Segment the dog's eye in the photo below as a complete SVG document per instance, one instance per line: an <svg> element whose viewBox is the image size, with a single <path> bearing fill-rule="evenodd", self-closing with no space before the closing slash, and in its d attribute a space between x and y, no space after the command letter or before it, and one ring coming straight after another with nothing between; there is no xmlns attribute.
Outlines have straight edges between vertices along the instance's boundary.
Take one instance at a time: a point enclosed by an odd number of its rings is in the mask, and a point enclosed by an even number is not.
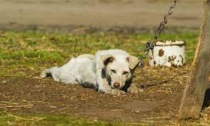
<svg viewBox="0 0 210 126"><path fill-rule="evenodd" d="M112 73L116 73L116 70L111 70Z"/></svg>
<svg viewBox="0 0 210 126"><path fill-rule="evenodd" d="M124 71L123 74L124 75L128 75L129 72L128 71Z"/></svg>

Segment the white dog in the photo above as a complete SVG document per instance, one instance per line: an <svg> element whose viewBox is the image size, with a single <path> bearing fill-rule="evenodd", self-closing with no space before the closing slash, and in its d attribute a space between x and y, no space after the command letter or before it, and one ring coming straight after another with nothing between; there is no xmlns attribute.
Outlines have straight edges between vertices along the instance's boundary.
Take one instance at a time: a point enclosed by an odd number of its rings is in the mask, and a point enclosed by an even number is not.
<svg viewBox="0 0 210 126"><path fill-rule="evenodd" d="M86 87L97 87L96 85L95 72L95 68L94 59L93 61L94 56L89 54L85 54L81 55L76 58L71 58L69 62L66 64L60 67L54 67L47 69L43 70L40 76L43 77L43 78L48 76L48 75L52 76L55 81L61 82L67 84L80 84Z"/></svg>
<svg viewBox="0 0 210 126"><path fill-rule="evenodd" d="M53 78L54 80L68 84L80 84L86 87L95 87L98 91L111 94L118 95L125 93L125 91L133 93L137 93L140 91L135 84L132 83L133 74L136 67L138 66L139 62L138 58L135 57L130 55L124 51L116 49L109 49L111 50L106 50L98 51L95 56L87 54L82 55L76 58L72 58L68 63L61 67L53 67L49 69L42 71L41 76L42 77L46 77L49 73Z"/></svg>

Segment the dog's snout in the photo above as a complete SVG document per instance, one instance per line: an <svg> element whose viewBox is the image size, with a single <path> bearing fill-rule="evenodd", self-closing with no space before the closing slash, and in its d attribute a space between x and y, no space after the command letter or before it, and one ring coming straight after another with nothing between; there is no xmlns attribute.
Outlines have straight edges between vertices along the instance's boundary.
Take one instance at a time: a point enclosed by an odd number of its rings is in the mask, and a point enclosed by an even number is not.
<svg viewBox="0 0 210 126"><path fill-rule="evenodd" d="M114 86L115 88L119 88L120 87L120 83L116 82L115 81Z"/></svg>

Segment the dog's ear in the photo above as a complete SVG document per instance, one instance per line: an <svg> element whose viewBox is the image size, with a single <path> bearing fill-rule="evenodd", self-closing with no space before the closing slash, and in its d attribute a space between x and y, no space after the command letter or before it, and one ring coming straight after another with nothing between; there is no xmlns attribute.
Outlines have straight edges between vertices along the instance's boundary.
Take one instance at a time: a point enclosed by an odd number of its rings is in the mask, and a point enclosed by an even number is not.
<svg viewBox="0 0 210 126"><path fill-rule="evenodd" d="M131 56L127 57L127 60L129 64L129 68L131 69L135 69L138 65L139 63L139 59L137 57L129 55Z"/></svg>
<svg viewBox="0 0 210 126"><path fill-rule="evenodd" d="M97 58L96 59L96 68L99 69L103 69L104 67L105 66L109 63L113 61L115 59L110 57L114 57L110 54L104 54L106 55L101 55Z"/></svg>
<svg viewBox="0 0 210 126"><path fill-rule="evenodd" d="M105 66L114 61L114 57L112 55L108 54L107 55L103 55L100 57L102 62L103 62L104 67Z"/></svg>

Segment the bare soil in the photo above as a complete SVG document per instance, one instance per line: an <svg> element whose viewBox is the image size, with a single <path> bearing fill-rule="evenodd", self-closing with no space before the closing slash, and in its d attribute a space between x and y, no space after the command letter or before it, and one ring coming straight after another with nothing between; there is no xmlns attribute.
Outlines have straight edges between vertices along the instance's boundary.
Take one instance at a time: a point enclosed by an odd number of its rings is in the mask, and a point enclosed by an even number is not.
<svg viewBox="0 0 210 126"><path fill-rule="evenodd" d="M0 29L22 30L29 29L46 29L50 27L56 29L65 29L68 31L78 32L84 29L84 27L91 27L103 29L111 29L115 27L139 29L142 28L148 28L157 27L162 20L172 2L168 0L125 0L82 0L0 0ZM176 27L195 28L199 28L201 24L202 20L203 11L203 1L195 0L179 0L175 9L173 15L169 20L168 27Z"/></svg>
<svg viewBox="0 0 210 126"><path fill-rule="evenodd" d="M83 87L79 85L66 85L54 81L50 78L44 79L39 78L37 73L32 77L0 77L0 109L7 112L18 112L38 114L61 114L68 115L75 118L83 118L97 121L98 120L116 122L116 121L125 122L140 122L160 124L171 124L176 123L178 111L183 91L189 77L189 66L185 66L180 68L151 68L146 66L143 71L139 68L136 72L136 76L134 82L138 84L139 88L143 88L143 92L136 94L131 94L127 93L121 96L114 96L98 92L93 89Z"/></svg>

